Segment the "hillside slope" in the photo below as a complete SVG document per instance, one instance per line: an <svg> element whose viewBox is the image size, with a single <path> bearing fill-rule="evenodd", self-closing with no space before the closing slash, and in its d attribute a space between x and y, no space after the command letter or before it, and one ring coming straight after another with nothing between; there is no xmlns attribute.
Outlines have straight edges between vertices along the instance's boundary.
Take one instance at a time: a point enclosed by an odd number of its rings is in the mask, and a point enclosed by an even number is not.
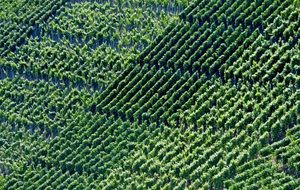
<svg viewBox="0 0 300 190"><path fill-rule="evenodd" d="M300 187L300 92L299 88L300 82L300 18L299 9L293 0L277 1L258 0L254 1L230 0L195 0L178 15L168 14L173 21L163 22L156 27L157 36L154 41L141 21L140 31L146 40L141 45L141 54L137 45L129 45L120 33L115 33L116 39L124 48L118 49L110 39L103 48L97 45L95 33L87 34L91 29L83 27L76 29L78 20L65 25L62 21L65 14L83 15L98 6L87 3L73 6L75 10L65 8L48 20L49 26L41 24L38 31L34 29L23 43L1 47L0 78L0 149L0 183L4 184L2 189L261 189L295 189ZM104 60L110 61L106 70L98 63ZM171 8L171 4L163 6L168 10L181 10L181 8ZM78 38L76 47L71 45L74 36ZM81 6L85 8L81 13L77 11ZM66 7L70 6L63 1L59 1ZM57 45L62 35L62 39L62 45ZM106 45L113 50L108 52ZM31 52L34 47L40 48ZM119 66L113 67L118 62Z"/></svg>

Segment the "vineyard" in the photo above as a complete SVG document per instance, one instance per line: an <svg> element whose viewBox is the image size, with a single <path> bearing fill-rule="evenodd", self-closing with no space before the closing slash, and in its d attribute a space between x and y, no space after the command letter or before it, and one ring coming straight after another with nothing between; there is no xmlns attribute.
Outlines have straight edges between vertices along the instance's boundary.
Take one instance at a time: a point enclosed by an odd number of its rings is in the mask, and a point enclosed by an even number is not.
<svg viewBox="0 0 300 190"><path fill-rule="evenodd" d="M296 0L142 0L44 0L0 0L0 190L35 189L171 189L300 189L300 1Z"/></svg>

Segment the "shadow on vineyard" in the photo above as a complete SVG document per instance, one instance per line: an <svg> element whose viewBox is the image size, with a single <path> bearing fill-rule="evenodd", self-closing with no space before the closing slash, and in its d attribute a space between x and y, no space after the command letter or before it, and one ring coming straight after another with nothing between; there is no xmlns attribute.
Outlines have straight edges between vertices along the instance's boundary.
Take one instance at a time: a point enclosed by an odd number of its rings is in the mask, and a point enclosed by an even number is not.
<svg viewBox="0 0 300 190"><path fill-rule="evenodd" d="M183 0L129 0L65 0L45 1L5 0L0 3L0 189L238 189L297 189L300 185L300 158L299 133L300 98L299 83L300 69L300 15L296 0L258 0L252 1L232 0L195 0L190 2Z"/></svg>

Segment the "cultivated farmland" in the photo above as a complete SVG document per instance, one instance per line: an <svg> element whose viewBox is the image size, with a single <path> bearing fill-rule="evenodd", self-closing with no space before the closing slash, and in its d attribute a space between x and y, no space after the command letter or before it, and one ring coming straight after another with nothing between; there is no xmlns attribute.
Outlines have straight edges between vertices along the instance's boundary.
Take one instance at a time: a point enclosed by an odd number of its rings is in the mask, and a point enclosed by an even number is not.
<svg viewBox="0 0 300 190"><path fill-rule="evenodd" d="M183 189L299 189L300 182L300 2L293 0L142 0L44 0L1 0L0 5L0 189Z"/></svg>

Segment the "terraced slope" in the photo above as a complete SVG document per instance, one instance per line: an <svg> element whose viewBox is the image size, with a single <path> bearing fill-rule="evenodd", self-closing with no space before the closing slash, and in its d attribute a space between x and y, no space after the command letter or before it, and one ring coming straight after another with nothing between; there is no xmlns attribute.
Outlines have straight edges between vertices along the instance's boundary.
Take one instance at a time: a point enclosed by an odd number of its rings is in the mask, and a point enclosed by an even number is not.
<svg viewBox="0 0 300 190"><path fill-rule="evenodd" d="M140 31L147 40L136 38L141 44L134 42L132 46L126 42L127 35L132 36L131 32L119 34L127 26L121 25L119 31L109 22L102 23L116 38L99 31L100 23L92 30L79 19L85 19L86 13L95 14L90 9L102 9L97 3L65 4L62 12L49 21L49 26L39 26L45 30L36 36L20 46L16 44L18 50L4 49L1 69L0 106L1 130L0 181L5 189L262 189L297 189L300 185L300 154L299 137L300 94L299 85L300 45L299 41L300 9L294 0L265 1L196 0L186 8L149 44L152 34L147 33L148 29L141 27ZM85 52L105 52L106 45L123 55L128 51L133 57L119 60L123 65L118 69L123 73L112 75L112 83L106 78L101 82L98 75L93 81L93 75L106 73L99 65L88 66L88 60L93 55ZM38 51L28 57L31 47L45 47L45 55ZM49 44L56 44L63 39L65 46L54 46L53 51L46 51ZM99 59L95 56L94 62L115 59L107 54ZM98 47L98 34L105 44L104 50ZM65 15L72 20L66 24L61 21ZM118 41L124 49L116 47L114 39ZM180 10L166 5L165 10ZM111 0L106 6L114 6ZM73 51L73 41L77 44ZM52 68L62 68L60 72ZM139 44L143 51L139 53Z"/></svg>

